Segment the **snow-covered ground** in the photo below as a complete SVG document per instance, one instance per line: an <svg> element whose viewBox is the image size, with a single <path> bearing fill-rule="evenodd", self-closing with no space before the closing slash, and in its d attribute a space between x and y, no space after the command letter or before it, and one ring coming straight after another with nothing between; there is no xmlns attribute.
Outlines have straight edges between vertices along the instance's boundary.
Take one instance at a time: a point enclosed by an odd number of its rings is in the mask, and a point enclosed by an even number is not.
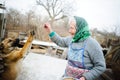
<svg viewBox="0 0 120 80"><path fill-rule="evenodd" d="M65 73L64 72L66 65L67 61L65 60L52 57L44 55L32 53L29 53L23 61L22 66L21 72L19 74L16 80L60 80L61 76Z"/></svg>

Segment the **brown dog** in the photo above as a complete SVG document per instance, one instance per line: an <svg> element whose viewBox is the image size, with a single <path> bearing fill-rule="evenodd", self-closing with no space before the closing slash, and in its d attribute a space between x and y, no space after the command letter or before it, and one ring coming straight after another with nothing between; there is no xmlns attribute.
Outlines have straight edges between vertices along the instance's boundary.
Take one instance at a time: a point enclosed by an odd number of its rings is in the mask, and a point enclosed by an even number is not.
<svg viewBox="0 0 120 80"><path fill-rule="evenodd" d="M15 80L17 76L17 74L19 70L20 65L17 64L20 64L21 61L24 56L27 52L30 47L33 40L34 34L34 32L31 32L28 38L26 43L24 44L23 48L14 47L12 46L15 41L15 39L9 38L6 39L2 41L2 43L0 45L0 57L3 58L4 64L5 68L4 66L4 71L0 76L0 80Z"/></svg>

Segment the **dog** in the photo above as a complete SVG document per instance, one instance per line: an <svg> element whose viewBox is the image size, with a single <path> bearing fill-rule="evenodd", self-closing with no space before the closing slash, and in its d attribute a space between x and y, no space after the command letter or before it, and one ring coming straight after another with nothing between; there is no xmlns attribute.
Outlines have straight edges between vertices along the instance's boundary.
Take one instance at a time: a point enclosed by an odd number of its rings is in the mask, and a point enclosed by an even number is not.
<svg viewBox="0 0 120 80"><path fill-rule="evenodd" d="M4 63L4 73L3 71L1 75L0 73L0 80L15 80L17 76L20 69L20 65L23 58L28 51L31 47L32 42L34 38L34 31L31 31L26 43L24 45L22 48L20 48L13 44L17 44L16 41L16 39L11 38L7 38L0 43L0 58L2 58Z"/></svg>

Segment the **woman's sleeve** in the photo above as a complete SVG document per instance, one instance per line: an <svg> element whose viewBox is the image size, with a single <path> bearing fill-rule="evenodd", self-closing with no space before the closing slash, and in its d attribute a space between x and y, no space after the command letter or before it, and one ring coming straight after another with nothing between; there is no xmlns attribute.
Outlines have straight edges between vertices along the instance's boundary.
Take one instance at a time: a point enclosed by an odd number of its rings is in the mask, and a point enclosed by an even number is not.
<svg viewBox="0 0 120 80"><path fill-rule="evenodd" d="M53 32L52 31L49 35L52 41L58 45L58 46L63 47L68 47L69 44L71 39L69 38L71 37L60 37L57 33Z"/></svg>
<svg viewBox="0 0 120 80"><path fill-rule="evenodd" d="M88 52L89 53L89 57L90 57L92 64L93 62L93 67L90 71L83 74L83 75L86 79L87 80L93 80L99 77L106 69L105 59L104 58L101 46L100 47L99 43L95 42L96 43L91 44L91 47ZM93 47L93 45L94 45L94 46Z"/></svg>

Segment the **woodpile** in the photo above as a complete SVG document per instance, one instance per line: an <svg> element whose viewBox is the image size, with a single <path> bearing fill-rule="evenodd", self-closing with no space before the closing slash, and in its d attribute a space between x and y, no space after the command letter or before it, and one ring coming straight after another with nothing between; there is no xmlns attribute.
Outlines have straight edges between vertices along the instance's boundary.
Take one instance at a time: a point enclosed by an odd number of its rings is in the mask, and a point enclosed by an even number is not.
<svg viewBox="0 0 120 80"><path fill-rule="evenodd" d="M102 76L106 77L105 78L105 80L120 80L120 41L116 42L115 40L115 42L111 40L110 45L111 46L110 49L105 56L106 61L106 65L107 69L103 74Z"/></svg>

